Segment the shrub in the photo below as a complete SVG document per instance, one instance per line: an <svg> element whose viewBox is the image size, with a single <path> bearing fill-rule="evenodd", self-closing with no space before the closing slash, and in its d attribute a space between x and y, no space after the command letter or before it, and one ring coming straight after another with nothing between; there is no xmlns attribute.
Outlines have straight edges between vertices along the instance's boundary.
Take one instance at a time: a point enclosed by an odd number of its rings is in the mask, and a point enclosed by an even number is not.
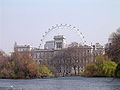
<svg viewBox="0 0 120 90"><path fill-rule="evenodd" d="M91 76L95 77L93 76L102 76L103 78L103 76L107 77L105 76L109 77L113 77L115 72L115 70L117 66L117 64L114 62L113 62L109 59L107 59L109 58L103 55L98 56L96 58L96 62L94 63L87 64L86 68L85 69L85 70L82 75L85 76L93 77ZM118 66L119 70L120 71L120 65L119 66L118 64L119 68Z"/></svg>
<svg viewBox="0 0 120 90"><path fill-rule="evenodd" d="M117 64L115 62L109 61L105 61L104 63L99 66L99 72L98 76L104 76L113 77L114 75Z"/></svg>
<svg viewBox="0 0 120 90"><path fill-rule="evenodd" d="M92 77L93 76L97 76L98 70L98 68L96 64L92 63L88 64L87 64L86 68L83 74L81 75L85 76L89 76Z"/></svg>
<svg viewBox="0 0 120 90"><path fill-rule="evenodd" d="M115 73L115 77L120 77L120 62L119 62L116 68Z"/></svg>
<svg viewBox="0 0 120 90"><path fill-rule="evenodd" d="M103 55L100 55L96 57L95 60L96 60L95 64L99 66L100 65L104 63L106 61L111 61L108 57Z"/></svg>
<svg viewBox="0 0 120 90"><path fill-rule="evenodd" d="M53 75L49 69L45 65L41 65L39 66L36 61L29 57L29 56L16 52L14 52L9 59L7 57L3 58L3 57L1 58L0 56L0 78L20 78L18 79L23 78L35 78L49 76L53 76Z"/></svg>
<svg viewBox="0 0 120 90"><path fill-rule="evenodd" d="M53 76L53 75L49 69L47 69L49 68L44 65L40 65L38 68L38 76L40 77Z"/></svg>

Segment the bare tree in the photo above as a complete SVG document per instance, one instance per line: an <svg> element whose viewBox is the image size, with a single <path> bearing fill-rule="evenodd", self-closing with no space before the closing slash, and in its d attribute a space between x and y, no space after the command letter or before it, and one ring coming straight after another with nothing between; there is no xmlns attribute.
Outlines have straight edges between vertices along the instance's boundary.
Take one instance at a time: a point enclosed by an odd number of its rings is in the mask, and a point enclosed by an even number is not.
<svg viewBox="0 0 120 90"><path fill-rule="evenodd" d="M109 39L109 43L107 44L106 45L106 54L113 60L111 61L119 62L120 60L120 27L118 30L111 35Z"/></svg>
<svg viewBox="0 0 120 90"><path fill-rule="evenodd" d="M5 51L0 50L0 68L2 68L2 67L9 59L8 55L4 52Z"/></svg>
<svg viewBox="0 0 120 90"><path fill-rule="evenodd" d="M69 74L73 73L72 74L74 73L75 75L80 74L81 68L82 67L86 66L86 64L87 62L85 61L89 61L90 57L90 53L92 52L88 52L89 49L83 46L76 43L73 43L69 45L69 47L63 50L61 50L58 52L57 53L52 59L51 61L50 61L53 66L57 69L58 73L62 73L63 75L65 74Z"/></svg>

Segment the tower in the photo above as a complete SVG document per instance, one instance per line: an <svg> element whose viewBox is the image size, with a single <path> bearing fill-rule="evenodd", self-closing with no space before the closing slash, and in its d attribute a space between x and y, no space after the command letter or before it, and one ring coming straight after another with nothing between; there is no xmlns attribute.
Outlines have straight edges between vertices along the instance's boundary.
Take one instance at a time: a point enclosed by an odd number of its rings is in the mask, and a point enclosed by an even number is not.
<svg viewBox="0 0 120 90"><path fill-rule="evenodd" d="M60 50L64 48L66 48L66 39L65 41L66 38L62 35L57 35L59 36L54 36L54 50Z"/></svg>

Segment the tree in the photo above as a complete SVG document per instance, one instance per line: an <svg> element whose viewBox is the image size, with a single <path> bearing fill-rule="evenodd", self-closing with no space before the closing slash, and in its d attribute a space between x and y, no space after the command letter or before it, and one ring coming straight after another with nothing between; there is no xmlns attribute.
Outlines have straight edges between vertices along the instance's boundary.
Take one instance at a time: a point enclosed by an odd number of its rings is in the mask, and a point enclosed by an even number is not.
<svg viewBox="0 0 120 90"><path fill-rule="evenodd" d="M38 68L38 76L41 77L54 76L48 68L49 67L47 67L44 65L40 65Z"/></svg>
<svg viewBox="0 0 120 90"><path fill-rule="evenodd" d="M62 50L56 53L55 55L51 60L51 62L50 60L52 66L55 67L58 73L62 73L64 75L74 74L73 73L76 75L79 75L81 70L80 71L80 67L85 67L87 62L88 64L90 61L88 60L92 59L90 57L90 53L92 52L88 52L88 48L90 47L79 45L80 44L73 42L75 43L70 44L68 48Z"/></svg>
<svg viewBox="0 0 120 90"><path fill-rule="evenodd" d="M9 58L5 53L5 51L4 53L1 49L0 51L0 69L4 67L4 65L8 62Z"/></svg>
<svg viewBox="0 0 120 90"><path fill-rule="evenodd" d="M106 61L111 61L107 56L103 55L100 55L96 56L95 60L96 60L95 64L96 62L96 66L97 64L98 66L102 64Z"/></svg>
<svg viewBox="0 0 120 90"><path fill-rule="evenodd" d="M90 76L88 77L93 77L98 75L98 66L96 64L92 63L89 64L88 63L85 70L82 75L83 76L88 76L86 77Z"/></svg>
<svg viewBox="0 0 120 90"><path fill-rule="evenodd" d="M5 55L2 51L2 54L0 51L0 78L17 78L21 79L22 78L27 78L25 79L30 78L34 78L48 76L53 76L53 75L50 70L49 70L47 66L43 65L39 66L36 61L31 58L30 57L23 53L17 52L17 51L13 53L12 54L9 58L6 54Z"/></svg>
<svg viewBox="0 0 120 90"><path fill-rule="evenodd" d="M8 56L6 56L8 55L4 53L6 52L0 51L0 78L10 78L11 76L11 78L15 76L13 68L14 64L15 63L8 62L10 61L10 57Z"/></svg>
<svg viewBox="0 0 120 90"><path fill-rule="evenodd" d="M56 68L57 72L58 73L62 73L63 75L69 73L69 70L71 66L70 63L71 65L70 58L69 60L70 56L68 52L67 54L67 49L63 49L65 50L62 50L56 53L56 54L51 60L51 64L50 65Z"/></svg>
<svg viewBox="0 0 120 90"><path fill-rule="evenodd" d="M16 75L17 78L33 78L37 77L37 70L38 66L37 62L28 56L23 54L21 54L17 52L16 52L12 55L11 60L11 62L14 62L15 66L14 67L14 71Z"/></svg>
<svg viewBox="0 0 120 90"><path fill-rule="evenodd" d="M120 62L119 62L116 68L115 73L115 77L120 77Z"/></svg>
<svg viewBox="0 0 120 90"><path fill-rule="evenodd" d="M109 59L107 58L109 57L102 55L100 55L96 57L96 62L94 62L86 65L88 66L86 67L84 73L81 75L86 76L91 76L89 77L94 76L103 76L101 77L105 76L109 77L113 77L116 69L117 64Z"/></svg>
<svg viewBox="0 0 120 90"><path fill-rule="evenodd" d="M110 77L114 77L115 72L117 64L114 62L110 61L106 61L98 67L99 69L98 77L99 76L105 76Z"/></svg>
<svg viewBox="0 0 120 90"><path fill-rule="evenodd" d="M106 45L106 53L112 60L113 61L117 63L119 62L120 58L120 27L118 30L111 35L109 39L109 43L107 44Z"/></svg>

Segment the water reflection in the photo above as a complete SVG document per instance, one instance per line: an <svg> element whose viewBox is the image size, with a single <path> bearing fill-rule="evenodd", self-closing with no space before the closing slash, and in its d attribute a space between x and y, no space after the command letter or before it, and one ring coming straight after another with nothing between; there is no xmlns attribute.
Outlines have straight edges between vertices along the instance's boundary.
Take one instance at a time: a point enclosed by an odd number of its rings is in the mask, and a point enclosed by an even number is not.
<svg viewBox="0 0 120 90"><path fill-rule="evenodd" d="M10 80L6 79L0 79L0 88L1 86L0 90L115 90L120 90L120 79L106 78L92 78L76 77L58 77L60 78L44 79L40 79L24 80L16 80L8 79ZM11 89L11 87L9 86L13 86L13 88ZM6 89L4 88L5 86L6 88ZM7 88L9 87L10 89Z"/></svg>

